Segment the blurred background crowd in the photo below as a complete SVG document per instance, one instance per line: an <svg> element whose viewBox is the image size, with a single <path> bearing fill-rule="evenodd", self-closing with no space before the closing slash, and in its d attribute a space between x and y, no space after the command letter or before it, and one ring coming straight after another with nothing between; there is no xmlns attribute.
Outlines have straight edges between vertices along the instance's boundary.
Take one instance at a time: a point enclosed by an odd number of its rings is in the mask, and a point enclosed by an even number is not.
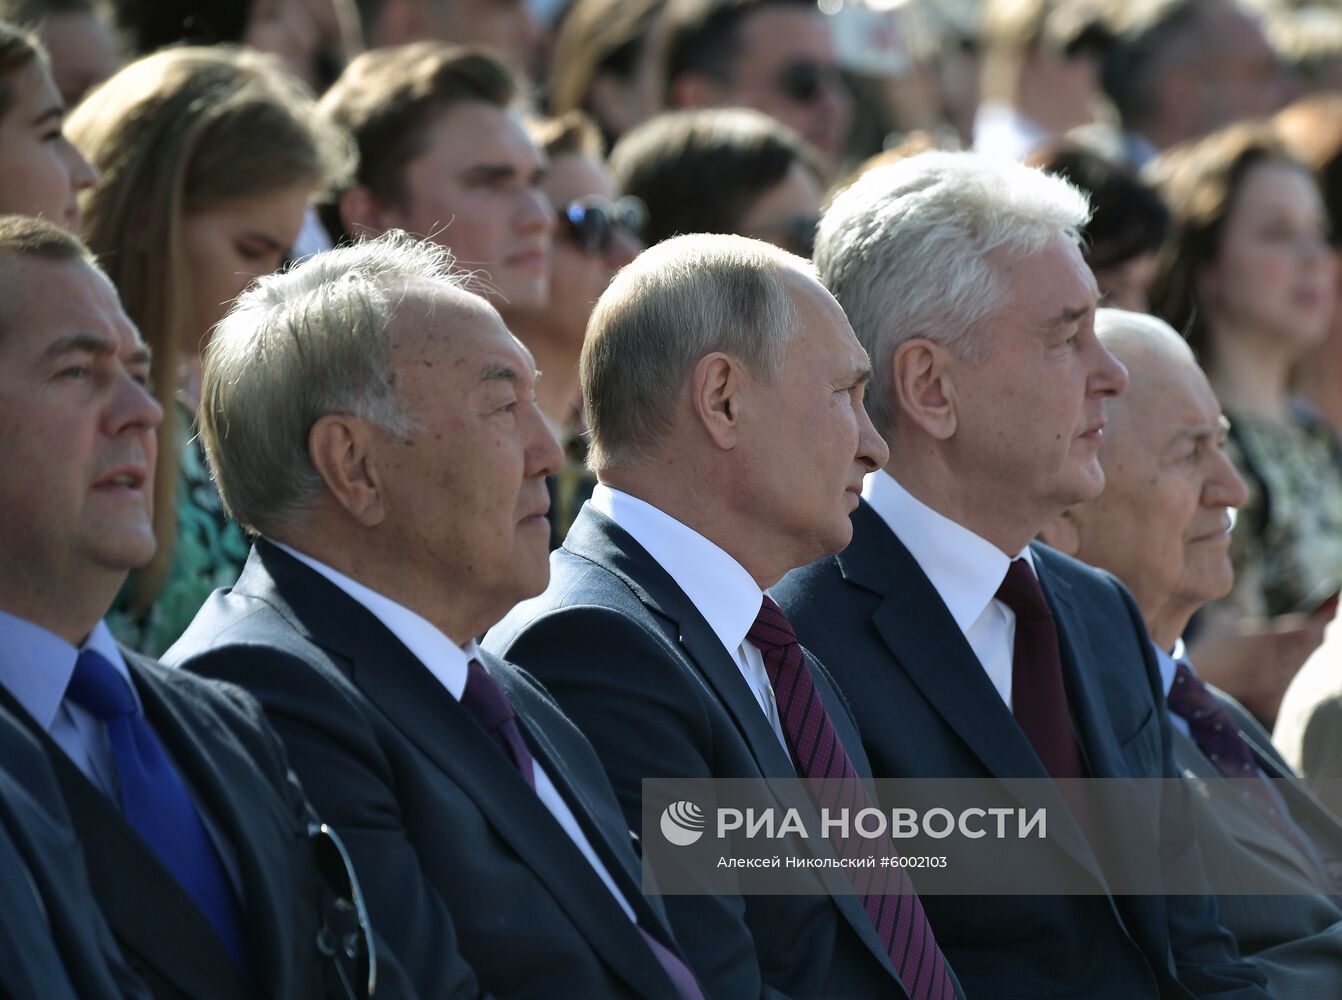
<svg viewBox="0 0 1342 1000"><path fill-rule="evenodd" d="M540 404L569 461L551 480L555 545L593 485L586 469L577 361L591 307L614 273L646 246L688 232L747 234L807 257L826 202L870 166L934 148L968 148L1061 173L1093 198L1085 251L1108 305L1158 315L1189 339L1230 421L1230 451L1250 490L1234 534L1235 590L1195 618L1186 636L1204 675L1241 699L1307 771L1342 762L1335 748L1310 762L1298 721L1342 673L1325 637L1342 585L1342 326L1335 254L1342 210L1342 4L1283 0L324 0L0 0L0 212L47 216L82 236L110 275L154 355L157 396L165 411L155 485L157 555L128 581L109 619L120 640L156 656L179 636L211 591L237 579L249 542L224 516L193 430L208 332L252 278L340 242L400 228L447 245L538 360Z"/></svg>

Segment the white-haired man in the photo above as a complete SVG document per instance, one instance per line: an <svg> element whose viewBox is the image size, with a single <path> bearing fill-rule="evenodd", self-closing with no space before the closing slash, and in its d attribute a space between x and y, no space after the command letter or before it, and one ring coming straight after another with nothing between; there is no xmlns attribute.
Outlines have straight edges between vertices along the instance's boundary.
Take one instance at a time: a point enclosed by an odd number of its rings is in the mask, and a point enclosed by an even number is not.
<svg viewBox="0 0 1342 1000"><path fill-rule="evenodd" d="M202 433L222 498L232 516L260 537L235 587L213 596L166 658L192 671L235 680L259 697L288 747L291 761L358 863L373 917L401 956L422 996L639 996L694 1000L702 995L653 901L640 895L636 857L607 780L590 746L531 678L477 648L474 640L519 600L544 588L549 532L545 479L562 457L536 406L534 362L490 305L451 275L447 251L395 234L318 255L286 274L267 277L242 296L213 335L203 378Z"/></svg>
<svg viewBox="0 0 1342 1000"><path fill-rule="evenodd" d="M675 237L647 251L620 272L596 305L579 369L591 435L589 462L600 482L552 559L551 583L543 595L518 607L486 637L486 644L540 677L597 747L631 825L640 829L644 779L870 777L849 712L821 666L806 660L777 607L762 592L787 571L846 545L862 476L886 461L886 449L861 407L870 365L838 306L803 260L763 243L734 236ZM891 893L855 893L847 881L816 879L808 895L764 896L735 892L667 897L667 909L677 934L715 997L795 996L951 998L959 992L907 879Z"/></svg>
<svg viewBox="0 0 1342 1000"><path fill-rule="evenodd" d="M1098 495L1104 480L1098 459L1107 399L1125 389L1127 373L1094 336L1097 286L1078 249L1078 229L1089 216L1085 197L1064 181L1020 165L967 153L929 153L868 173L836 200L822 222L817 258L822 278L846 311L875 366L868 401L874 424L890 438L890 462L866 481L848 550L790 575L774 592L803 639L831 669L852 703L877 777L1078 779L1174 776L1152 648L1132 598L1112 579L1029 541L1063 508ZM1115 896L1082 824L1105 814L1060 810L1044 845L1022 845L1013 865L1023 872L1084 871L1087 888L1072 895L937 897L925 901L932 924L971 995L1038 1000L1050 997L1261 996L1261 976L1238 955L1207 896ZM1181 872L1201 865L1187 827L1158 812L1137 851L1147 864Z"/></svg>
<svg viewBox="0 0 1342 1000"><path fill-rule="evenodd" d="M1220 918L1234 932L1245 955L1263 970L1274 997L1342 996L1342 916L1335 873L1342 864L1342 827L1302 786L1273 747L1267 733L1239 703L1201 681L1184 654L1179 637L1197 608L1228 593L1233 583L1229 510L1244 504L1247 490L1225 450L1227 425L1213 391L1185 340L1159 318L1104 308L1097 313L1096 330L1102 342L1128 369L1132 387L1110 407L1100 458L1106 485L1100 497L1068 509L1042 533L1046 542L1118 577L1129 589L1143 615L1156 650L1171 723L1175 764L1206 796L1210 809L1199 813L1198 838L1213 888L1241 886L1250 878L1263 895L1218 894Z"/></svg>

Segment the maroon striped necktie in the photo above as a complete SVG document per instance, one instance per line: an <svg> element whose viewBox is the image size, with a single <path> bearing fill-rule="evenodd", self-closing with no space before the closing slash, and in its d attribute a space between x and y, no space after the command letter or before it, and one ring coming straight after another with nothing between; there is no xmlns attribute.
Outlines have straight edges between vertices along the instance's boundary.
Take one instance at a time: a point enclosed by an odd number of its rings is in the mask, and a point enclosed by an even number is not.
<svg viewBox="0 0 1342 1000"><path fill-rule="evenodd" d="M792 626L777 604L767 594L747 638L760 651L773 692L784 735L798 774L806 780L817 805L833 814L846 807L850 816L874 805L836 734L820 698ZM947 966L915 890L903 869L879 867L852 869L855 889L911 1000L953 1000L955 992ZM894 845L856 836L845 838L836 833L831 842L841 857L895 856Z"/></svg>

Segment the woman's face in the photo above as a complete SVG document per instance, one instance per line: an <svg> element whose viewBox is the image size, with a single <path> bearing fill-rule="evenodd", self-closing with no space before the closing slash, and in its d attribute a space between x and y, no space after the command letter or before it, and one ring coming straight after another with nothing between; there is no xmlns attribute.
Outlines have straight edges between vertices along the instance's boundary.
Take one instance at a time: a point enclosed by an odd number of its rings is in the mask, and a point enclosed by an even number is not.
<svg viewBox="0 0 1342 1000"><path fill-rule="evenodd" d="M95 183L98 174L63 134L64 105L45 63L38 57L7 77L14 98L7 112L0 120L0 213L41 216L77 234L81 223L77 194Z"/></svg>
<svg viewBox="0 0 1342 1000"><path fill-rule="evenodd" d="M614 229L606 248L593 252L583 249L562 227L555 235L551 260L550 299L545 308L553 326L562 330L575 352L580 348L591 311L617 270L636 256L643 246L636 236L621 228ZM541 187L556 209L561 211L572 202L582 198L608 209L617 196L608 173L599 160L583 154L571 153L554 157Z"/></svg>
<svg viewBox="0 0 1342 1000"><path fill-rule="evenodd" d="M1198 300L1207 311L1210 327L1221 336L1234 331L1299 355L1319 343L1328 331L1334 304L1334 257L1326 240L1327 223L1320 195L1313 180L1302 170L1289 164L1267 163L1252 167L1242 179L1223 229L1219 251L1200 276Z"/></svg>
<svg viewBox="0 0 1342 1000"><path fill-rule="evenodd" d="M212 327L224 316L236 297L257 277L276 271L298 236L312 187L305 183L263 195L230 200L186 216L182 224L182 237L190 288L188 297L193 321L184 333L188 340L180 346L190 356L204 350Z"/></svg>

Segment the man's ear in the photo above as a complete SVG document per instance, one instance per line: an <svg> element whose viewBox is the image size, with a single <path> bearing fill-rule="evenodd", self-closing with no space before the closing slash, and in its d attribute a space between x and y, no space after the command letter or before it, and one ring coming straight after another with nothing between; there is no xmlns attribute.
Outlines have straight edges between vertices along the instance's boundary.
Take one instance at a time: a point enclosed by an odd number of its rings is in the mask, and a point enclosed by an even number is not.
<svg viewBox="0 0 1342 1000"><path fill-rule="evenodd" d="M354 521L364 527L374 527L385 518L385 499L381 486L381 473L376 460L372 427L360 418L344 414L329 414L320 418L311 429L308 442L309 454L314 467L325 483L329 493Z"/></svg>
<svg viewBox="0 0 1342 1000"><path fill-rule="evenodd" d="M1038 535L1039 540L1057 550L1073 557L1077 557L1081 547L1081 532L1076 507L1065 510L1050 521L1041 529Z"/></svg>
<svg viewBox="0 0 1342 1000"><path fill-rule="evenodd" d="M352 237L373 237L398 226L399 213L384 204L382 200L364 185L355 185L340 194L338 204L340 218L344 231Z"/></svg>
<svg viewBox="0 0 1342 1000"><path fill-rule="evenodd" d="M696 417L714 443L722 450L730 450L735 447L739 437L744 373L736 360L720 351L703 357L693 371L690 382L691 399L690 404Z"/></svg>
<svg viewBox="0 0 1342 1000"><path fill-rule="evenodd" d="M936 440L947 440L955 434L958 424L956 388L954 378L957 358L942 345L923 338L914 338L898 345L891 360L894 391L899 411L898 419L911 421Z"/></svg>
<svg viewBox="0 0 1342 1000"><path fill-rule="evenodd" d="M717 106L725 102L726 90L721 82L706 74L695 72L683 72L674 79L667 88L667 106L672 109L681 108L708 108Z"/></svg>

